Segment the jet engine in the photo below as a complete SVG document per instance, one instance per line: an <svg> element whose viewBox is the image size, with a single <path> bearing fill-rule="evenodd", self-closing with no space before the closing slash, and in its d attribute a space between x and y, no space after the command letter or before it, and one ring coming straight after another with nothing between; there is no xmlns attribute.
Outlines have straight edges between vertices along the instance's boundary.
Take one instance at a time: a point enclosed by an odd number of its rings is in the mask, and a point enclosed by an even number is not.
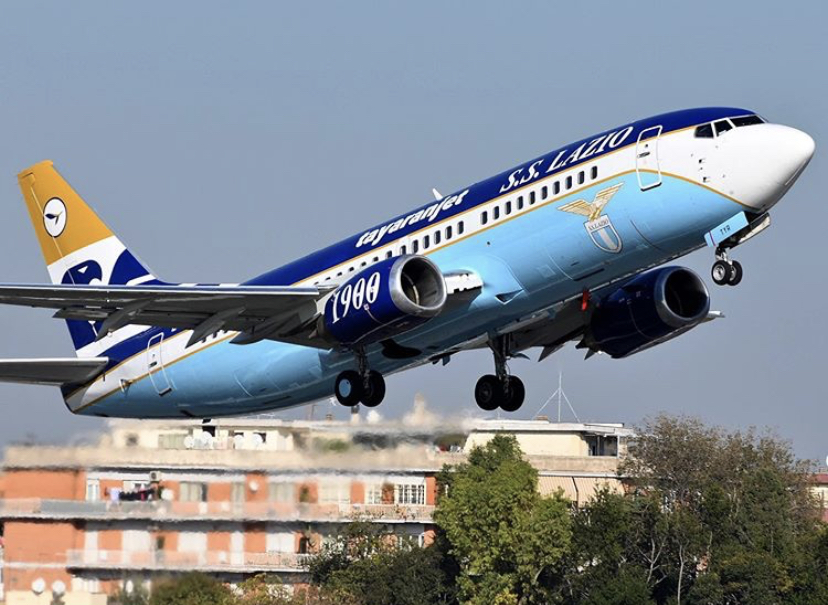
<svg viewBox="0 0 828 605"><path fill-rule="evenodd" d="M696 273L687 268L674 266L661 268L644 273L632 279L600 302L592 315L588 329L585 344L594 350L604 352L615 358L622 358L675 337L698 325L707 317L710 307L710 298L705 284Z"/></svg>
<svg viewBox="0 0 828 605"><path fill-rule="evenodd" d="M365 269L337 288L326 302L324 313L319 319L319 331L327 340L341 344L352 345L374 342L408 331L424 323L441 312L445 304L447 295L444 277L436 265L426 257L409 255L383 260Z"/></svg>

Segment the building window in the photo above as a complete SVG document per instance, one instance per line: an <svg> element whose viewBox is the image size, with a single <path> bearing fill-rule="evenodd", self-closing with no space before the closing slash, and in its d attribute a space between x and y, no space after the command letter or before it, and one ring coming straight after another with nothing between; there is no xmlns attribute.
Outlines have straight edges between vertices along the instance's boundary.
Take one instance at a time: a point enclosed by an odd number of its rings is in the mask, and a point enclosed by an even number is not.
<svg viewBox="0 0 828 605"><path fill-rule="evenodd" d="M459 221L457 228L458 235L462 235L464 232L464 221Z"/></svg>
<svg viewBox="0 0 828 605"><path fill-rule="evenodd" d="M370 484L366 485L365 492L365 500L366 504L372 504L374 505L383 504L383 488L382 484Z"/></svg>
<svg viewBox="0 0 828 605"><path fill-rule="evenodd" d="M96 501L100 500L100 485L99 480L87 480L86 485L86 501Z"/></svg>
<svg viewBox="0 0 828 605"><path fill-rule="evenodd" d="M422 484L397 484L395 487L395 504L425 505L425 486Z"/></svg>
<svg viewBox="0 0 828 605"><path fill-rule="evenodd" d="M236 482L232 484L231 493L231 501L235 503L241 503L245 502L246 498L246 484L243 482Z"/></svg>
<svg viewBox="0 0 828 605"><path fill-rule="evenodd" d="M593 180L597 179L598 175L598 168L597 166L593 166L591 169L591 179Z"/></svg>
<svg viewBox="0 0 828 605"><path fill-rule="evenodd" d="M284 503L293 503L296 499L295 484L291 482L279 482L275 483L270 483L268 489L268 496L270 501Z"/></svg>
<svg viewBox="0 0 828 605"><path fill-rule="evenodd" d="M335 480L324 480L320 482L319 490L319 499L320 503L325 503L350 504L350 482Z"/></svg>
<svg viewBox="0 0 828 605"><path fill-rule="evenodd" d="M187 482L180 482L180 489L179 500L183 502L207 502L207 483Z"/></svg>

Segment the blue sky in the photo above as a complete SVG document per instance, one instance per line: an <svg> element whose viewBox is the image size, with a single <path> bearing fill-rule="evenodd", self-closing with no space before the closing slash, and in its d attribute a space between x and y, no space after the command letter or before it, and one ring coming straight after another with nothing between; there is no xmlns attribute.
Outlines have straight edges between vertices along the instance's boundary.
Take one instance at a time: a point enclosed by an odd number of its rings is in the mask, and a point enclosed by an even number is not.
<svg viewBox="0 0 828 605"><path fill-rule="evenodd" d="M771 120L802 128L817 140L817 156L791 193L773 212L774 227L736 252L747 273L740 288L713 288L713 305L728 317L628 360L589 359L570 347L542 363L516 360L511 368L527 382L527 403L517 417L531 417L555 387L561 370L567 392L582 419L635 423L658 410L689 413L728 427L767 426L793 441L799 454L823 460L828 453L824 388L825 235L828 222L822 176L826 167L820 147L828 129L824 100L828 93L821 60L828 55L826 4L813 2L780 6L753 2L526 3L258 3L6 3L0 27L0 280L38 283L47 277L16 183L17 170L49 157L113 228L162 278L184 281L240 281L428 201L432 187L449 192L571 141L640 117L693 105L732 105L752 108ZM401 415L421 390L433 407L455 414L475 411L471 390L477 377L492 370L489 355L470 352L445 367L428 367L390 378L384 415ZM0 444L31 434L45 441L66 439L99 428L100 420L71 417L54 389L0 386ZM1 357L72 355L66 328L41 310L5 308L0 309ZM707 276L712 254L706 249L686 258L686 264Z"/></svg>

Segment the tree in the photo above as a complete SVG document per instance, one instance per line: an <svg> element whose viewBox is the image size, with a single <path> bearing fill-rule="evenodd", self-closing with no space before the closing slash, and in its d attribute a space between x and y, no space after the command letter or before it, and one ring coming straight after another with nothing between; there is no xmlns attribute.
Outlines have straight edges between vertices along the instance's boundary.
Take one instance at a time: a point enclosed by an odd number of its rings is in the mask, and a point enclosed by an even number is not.
<svg viewBox="0 0 828 605"><path fill-rule="evenodd" d="M569 503L561 497L543 498L537 493L537 471L523 459L515 437L498 435L486 445L472 450L466 463L444 471L439 478L444 494L439 500L434 519L445 533L451 555L458 561L460 570L458 581L461 602L475 604L546 603L562 567L562 559L568 550L571 537Z"/></svg>
<svg viewBox="0 0 828 605"><path fill-rule="evenodd" d="M150 605L232 605L234 597L231 591L224 585L212 577L199 573L189 573L178 578L159 582L153 589L150 599Z"/></svg>
<svg viewBox="0 0 828 605"><path fill-rule="evenodd" d="M619 469L637 486L636 501L645 502L645 524L639 524L634 542L640 555L650 551L648 582L659 601L671 599L679 603L780 603L803 593L796 587L809 584L815 592L821 590L807 549L820 530L817 509L807 484L811 465L796 458L789 444L772 435L749 430L729 433L719 428L706 426L697 419L662 415L645 423L629 447L630 456Z"/></svg>
<svg viewBox="0 0 828 605"><path fill-rule="evenodd" d="M445 553L440 540L425 548L420 547L412 540L398 538L383 525L367 522L355 522L346 526L334 542L325 546L320 553L311 559L309 569L312 583L316 586L323 601L340 604L369 605L421 605L453 602L452 581L444 561Z"/></svg>

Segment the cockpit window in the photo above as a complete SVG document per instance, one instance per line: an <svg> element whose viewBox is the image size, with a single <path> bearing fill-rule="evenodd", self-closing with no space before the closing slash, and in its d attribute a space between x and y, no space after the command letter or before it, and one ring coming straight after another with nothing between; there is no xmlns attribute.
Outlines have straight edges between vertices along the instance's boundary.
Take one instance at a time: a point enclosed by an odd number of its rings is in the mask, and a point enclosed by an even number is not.
<svg viewBox="0 0 828 605"><path fill-rule="evenodd" d="M731 130L733 127L729 120L721 120L716 122L715 121L716 132L717 136L722 134L724 132Z"/></svg>
<svg viewBox="0 0 828 605"><path fill-rule="evenodd" d="M698 126L695 131L695 138L713 138L714 136L712 124L703 124L705 125Z"/></svg>
<svg viewBox="0 0 828 605"><path fill-rule="evenodd" d="M748 116L744 116L732 118L729 120L737 127L739 127L765 123L759 116L755 115L750 115Z"/></svg>

